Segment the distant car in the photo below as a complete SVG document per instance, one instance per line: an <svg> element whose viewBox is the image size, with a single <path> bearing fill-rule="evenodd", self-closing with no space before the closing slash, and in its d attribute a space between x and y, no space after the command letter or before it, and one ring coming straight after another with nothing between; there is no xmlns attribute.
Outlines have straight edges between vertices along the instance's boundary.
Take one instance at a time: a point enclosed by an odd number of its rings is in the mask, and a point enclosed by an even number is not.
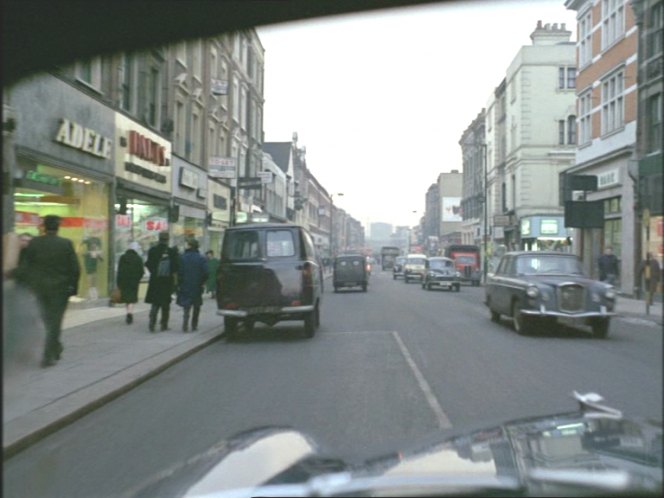
<svg viewBox="0 0 664 498"><path fill-rule="evenodd" d="M403 267L405 263L407 258L404 256L400 256L395 259L395 260L393 268L393 279L395 280L399 277L403 277L404 273L403 272Z"/></svg>
<svg viewBox="0 0 664 498"><path fill-rule="evenodd" d="M404 283L409 283L412 279L423 280L426 269L426 263L427 257L423 254L409 254L404 264Z"/></svg>
<svg viewBox="0 0 664 498"><path fill-rule="evenodd" d="M608 334L611 315L615 315L616 294L612 286L589 278L583 275L580 263L575 255L557 252L509 252L502 257L495 273L489 274L485 292L485 303L489 309L492 320L497 322L502 314L511 317L516 332L524 335L535 331L538 324L545 322L554 323L559 320L569 320L574 324L589 325L595 337L604 338Z"/></svg>
<svg viewBox="0 0 664 498"><path fill-rule="evenodd" d="M434 288L440 288L459 292L461 287L460 274L455 267L454 260L446 257L429 257L426 262L426 272L422 284L422 289L431 290Z"/></svg>
<svg viewBox="0 0 664 498"><path fill-rule="evenodd" d="M246 330L251 330L255 322L262 322L271 326L280 321L291 320L304 320L305 337L312 337L319 326L323 279L322 271L313 241L307 230L298 225L262 223L258 224L238 225L226 229L222 247L220 263L217 273L217 300L218 314L224 317L225 330L229 338L234 338L238 333L238 324L243 323Z"/></svg>
<svg viewBox="0 0 664 498"><path fill-rule="evenodd" d="M368 270L369 265L364 256L360 255L341 255L335 258L333 266L333 282L334 292L338 292L339 288L354 287L359 287L366 293L370 274Z"/></svg>

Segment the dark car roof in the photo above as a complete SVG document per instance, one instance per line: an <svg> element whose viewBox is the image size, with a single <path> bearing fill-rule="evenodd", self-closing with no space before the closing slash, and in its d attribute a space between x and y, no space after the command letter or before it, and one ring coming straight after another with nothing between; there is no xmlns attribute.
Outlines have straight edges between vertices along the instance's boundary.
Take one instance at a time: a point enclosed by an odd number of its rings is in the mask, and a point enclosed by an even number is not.
<svg viewBox="0 0 664 498"><path fill-rule="evenodd" d="M512 251L504 254L503 256L517 256L530 255L534 255L543 256L541 255L557 256L576 257L576 255L574 254L555 251Z"/></svg>
<svg viewBox="0 0 664 498"><path fill-rule="evenodd" d="M273 229L277 228L286 229L291 228L304 229L304 227L296 224L274 223L253 223L249 224L236 225L232 227L227 228L226 232L230 231L243 230L268 229Z"/></svg>

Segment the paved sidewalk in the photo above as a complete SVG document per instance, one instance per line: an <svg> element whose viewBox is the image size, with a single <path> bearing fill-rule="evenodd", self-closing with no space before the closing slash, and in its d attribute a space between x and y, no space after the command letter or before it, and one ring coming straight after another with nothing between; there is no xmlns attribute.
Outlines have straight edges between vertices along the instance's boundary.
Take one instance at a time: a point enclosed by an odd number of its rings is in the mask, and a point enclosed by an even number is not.
<svg viewBox="0 0 664 498"><path fill-rule="evenodd" d="M181 329L183 312L181 307L172 304L168 331L151 333L148 329L148 304L135 305L133 325L125 324L125 307L69 308L64 319L62 339L64 350L57 365L45 369L40 367L38 361L31 362L20 374L3 379L3 453L5 458L79 418L223 336L223 319L216 315L216 301L206 296L202 309L197 332L183 333ZM33 358L40 358L42 342Z"/></svg>
<svg viewBox="0 0 664 498"><path fill-rule="evenodd" d="M55 366L45 369L40 368L38 362L42 345L41 340L34 360L19 374L3 379L3 453L5 458L21 450L117 397L189 355L205 347L223 336L222 318L216 315L216 302L206 296L201 314L198 332L186 333L181 332L182 308L171 304L170 330L153 334L148 331L148 304L137 304L134 311L134 324L125 325L125 307L110 307L106 304L98 307L72 306L65 315L62 340L65 347L61 361ZM618 319L647 321L658 326L652 330L662 330L662 302L650 307L650 315L645 315L645 302L619 296L617 307ZM328 283L324 292L332 292Z"/></svg>

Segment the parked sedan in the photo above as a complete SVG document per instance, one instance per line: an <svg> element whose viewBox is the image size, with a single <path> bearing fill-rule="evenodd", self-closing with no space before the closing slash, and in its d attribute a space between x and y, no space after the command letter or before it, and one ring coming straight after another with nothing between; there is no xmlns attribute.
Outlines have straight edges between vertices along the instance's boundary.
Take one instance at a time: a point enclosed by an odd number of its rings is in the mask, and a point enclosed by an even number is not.
<svg viewBox="0 0 664 498"><path fill-rule="evenodd" d="M429 257L426 263L426 272L422 284L422 289L431 290L434 288L440 288L450 290L460 291L461 283L460 279L461 275L456 269L454 260L446 257Z"/></svg>
<svg viewBox="0 0 664 498"><path fill-rule="evenodd" d="M616 294L612 286L589 278L583 275L580 263L575 255L556 252L509 252L502 257L495 273L489 274L486 287L486 304L490 311L491 319L497 322L502 314L512 318L514 329L519 333L524 335L535 331L543 321L553 322L565 320L575 324L589 325L592 329L593 335L600 338L606 337L609 331L610 317L614 315Z"/></svg>

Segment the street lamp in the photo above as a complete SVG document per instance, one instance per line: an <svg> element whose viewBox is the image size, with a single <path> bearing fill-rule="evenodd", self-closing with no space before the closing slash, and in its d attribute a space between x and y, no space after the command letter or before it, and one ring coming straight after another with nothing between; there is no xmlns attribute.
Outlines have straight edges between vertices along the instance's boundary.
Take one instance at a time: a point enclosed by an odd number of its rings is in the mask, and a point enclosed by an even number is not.
<svg viewBox="0 0 664 498"><path fill-rule="evenodd" d="M330 237L329 241L330 245L330 259L334 258L333 241L333 236L334 232L333 227L333 212L334 210L333 199L335 195L340 196L344 196L344 193L340 192L335 194L334 193L330 195Z"/></svg>

